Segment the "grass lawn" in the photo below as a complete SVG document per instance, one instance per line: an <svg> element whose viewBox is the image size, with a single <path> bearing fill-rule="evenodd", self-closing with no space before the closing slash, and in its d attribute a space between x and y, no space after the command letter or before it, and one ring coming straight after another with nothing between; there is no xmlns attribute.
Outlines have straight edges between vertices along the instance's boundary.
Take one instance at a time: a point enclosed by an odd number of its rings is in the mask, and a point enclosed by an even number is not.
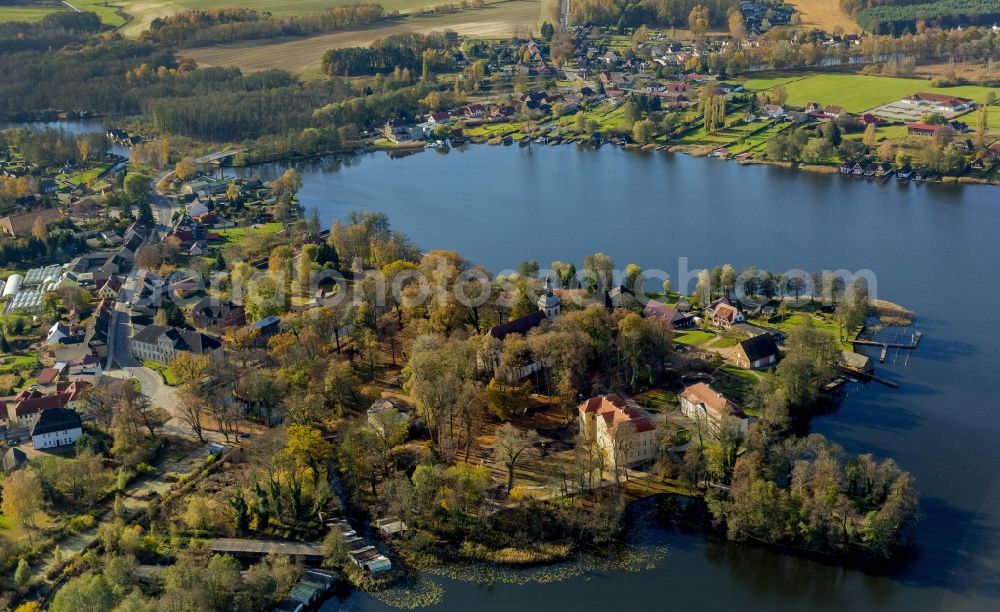
<svg viewBox="0 0 1000 612"><path fill-rule="evenodd" d="M0 9L0 23L7 22L35 22L39 21L45 16L49 14L63 9L54 6L48 7L8 6L2 6Z"/></svg>
<svg viewBox="0 0 1000 612"><path fill-rule="evenodd" d="M842 106L849 112L858 113L921 91L942 93L970 98L980 103L984 101L987 93L995 89L977 86L963 86L943 88L933 88L927 80L847 74L817 74L781 83L773 79L751 80L746 82L745 87L756 90L772 89L782 83L788 94L788 105L801 107L813 101L823 104L834 104Z"/></svg>
<svg viewBox="0 0 1000 612"><path fill-rule="evenodd" d="M716 337L715 334L702 330L695 329L695 330L677 332L674 337L674 342L689 346L701 346Z"/></svg>
<svg viewBox="0 0 1000 612"><path fill-rule="evenodd" d="M74 173L65 175L65 179L74 184L83 184L88 185L96 180L99 175L111 167L111 164L105 163L95 164L88 168Z"/></svg>
<svg viewBox="0 0 1000 612"><path fill-rule="evenodd" d="M752 388L763 378L764 374L726 364L720 367L713 375L712 387L724 395L744 407Z"/></svg>
<svg viewBox="0 0 1000 612"><path fill-rule="evenodd" d="M170 386L176 386L176 378L170 367L151 361L143 361L143 365L155 371L160 374L166 384Z"/></svg>
<svg viewBox="0 0 1000 612"><path fill-rule="evenodd" d="M35 355L5 355L0 358L0 372L6 372L24 369L30 366L33 367L36 363L37 360Z"/></svg>
<svg viewBox="0 0 1000 612"><path fill-rule="evenodd" d="M814 327L826 331L839 340L840 336L840 329L838 324L833 318L804 312L791 312L782 318L776 317L772 319L762 319L752 320L751 323L778 329L787 334L801 325L810 324ZM843 349L850 349L852 345L849 341L844 341L839 343Z"/></svg>
<svg viewBox="0 0 1000 612"><path fill-rule="evenodd" d="M214 230L221 238L222 245L237 244L244 242L248 234L267 234L279 232L282 228L281 222L270 222L272 223L258 224L254 226L247 226L232 228Z"/></svg>

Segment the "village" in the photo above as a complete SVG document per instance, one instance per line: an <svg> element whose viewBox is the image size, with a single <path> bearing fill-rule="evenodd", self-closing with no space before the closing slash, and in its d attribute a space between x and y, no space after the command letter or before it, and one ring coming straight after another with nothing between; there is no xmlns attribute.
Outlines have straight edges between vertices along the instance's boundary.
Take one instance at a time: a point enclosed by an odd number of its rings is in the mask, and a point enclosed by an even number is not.
<svg viewBox="0 0 1000 612"><path fill-rule="evenodd" d="M466 308L373 299L374 278L408 272L439 275L446 260L454 272L469 267L455 254L418 251L377 215L355 214L325 230L296 204L300 181L293 170L274 180L218 178L221 155L207 161L183 160L155 182L145 178L134 209L39 208L7 217L14 237L42 242L62 230L81 239L68 257L56 250L21 264L1 279L3 302L2 412L5 484L26 479L37 505L4 507L7 520L20 524L6 563L17 570L19 594L44 593L52 581L79 573L96 547L117 555L98 535L108 529L156 530L167 524L209 544L202 553L321 569L291 571L289 609L313 603L330 589L342 570L352 584L373 589L406 578L406 568L431 554L418 534L438 530L440 483L459 479L461 506L471 516L526 512L560 497L607 507L606 522L587 529L613 530L618 504L662 494L701 497L709 483L725 483L733 459L757 420L783 428L756 395L805 344L825 347L830 363L806 373L806 384L828 396L851 380L870 380L874 364L851 343L860 332L874 344L881 315L891 311L888 326L913 322L904 311L869 304L861 288L829 276L788 277L727 266L704 272L691 294L646 288L632 265L618 283L606 255L583 262L587 284L576 280L574 267L540 276L535 263L523 263L513 310L491 301L470 322ZM566 558L574 548L563 542L516 543L498 532L497 550L473 538L462 544L461 556L518 564ZM181 552L139 548L128 549L146 590ZM622 357L585 348L583 329L594 324L617 337ZM91 465L92 480L69 487L50 471L79 465ZM470 352L459 379L443 378L433 361ZM64 511L43 500L38 473L65 503ZM105 189L112 194L131 186L109 174ZM284 490L295 473L312 481L307 488ZM262 469L276 488L270 494L259 485ZM429 467L429 450L450 459ZM464 435L445 422L462 418ZM387 475L400 469L404 483Z"/></svg>

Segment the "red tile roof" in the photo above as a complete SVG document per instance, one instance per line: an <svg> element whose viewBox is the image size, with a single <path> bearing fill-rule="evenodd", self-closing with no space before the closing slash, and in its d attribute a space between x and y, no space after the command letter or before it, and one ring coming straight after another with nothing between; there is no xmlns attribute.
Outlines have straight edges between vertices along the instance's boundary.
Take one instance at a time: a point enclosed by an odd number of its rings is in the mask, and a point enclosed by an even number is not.
<svg viewBox="0 0 1000 612"><path fill-rule="evenodd" d="M681 396L694 404L704 404L707 413L715 420L719 420L727 414L741 418L746 418L745 414L740 407L704 382L699 382L684 389Z"/></svg>
<svg viewBox="0 0 1000 612"><path fill-rule="evenodd" d="M628 404L624 398L616 394L602 396L595 396L583 402L579 407L584 413L593 413L604 420L609 430L613 430L624 423L630 423L634 428L636 432L644 432L654 430L655 426L643 412Z"/></svg>

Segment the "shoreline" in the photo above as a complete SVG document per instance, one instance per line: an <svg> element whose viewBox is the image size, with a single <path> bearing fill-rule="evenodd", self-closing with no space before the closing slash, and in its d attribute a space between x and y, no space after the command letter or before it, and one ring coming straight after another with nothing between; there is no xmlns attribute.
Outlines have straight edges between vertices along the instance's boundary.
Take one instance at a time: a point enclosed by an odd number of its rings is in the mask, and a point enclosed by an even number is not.
<svg viewBox="0 0 1000 612"><path fill-rule="evenodd" d="M734 163L743 166L768 166L823 175L859 179L882 184L894 181L893 177L870 177L850 175L843 175L835 165L811 164L801 162L773 161L761 159L739 160L715 158L706 153L695 151L681 145L638 145L634 144L620 145L608 143L595 145L580 141L571 140L553 144L531 143L540 148L575 144L580 148L595 150L605 147L617 148L629 152L681 154L694 158L705 158ZM393 156L403 157L428 150L427 141L420 140L389 146L380 146L372 142L360 146L328 151L310 155L283 155L272 159L248 162L240 165L222 166L229 168L250 168L258 165L318 161L328 157L341 158L358 157L362 154L383 152ZM963 175L959 176L944 176L937 180L911 180L899 183L995 186L1000 186L1000 181ZM447 145L448 148L459 148L473 145L493 147L500 146L512 146L521 141L517 138L505 143L502 139L495 142L473 138L459 145Z"/></svg>

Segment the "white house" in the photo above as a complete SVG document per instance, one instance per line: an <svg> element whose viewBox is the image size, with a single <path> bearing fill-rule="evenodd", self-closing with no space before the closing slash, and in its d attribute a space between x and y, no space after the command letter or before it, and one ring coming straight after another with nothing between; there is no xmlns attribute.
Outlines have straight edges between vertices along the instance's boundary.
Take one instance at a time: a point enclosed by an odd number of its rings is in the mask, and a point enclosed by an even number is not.
<svg viewBox="0 0 1000 612"><path fill-rule="evenodd" d="M725 416L734 417L740 424L740 429L745 433L749 424L749 419L739 406L705 383L699 382L684 389L679 397L681 410L686 416L704 426L710 431L714 431Z"/></svg>
<svg viewBox="0 0 1000 612"><path fill-rule="evenodd" d="M763 107L763 112L765 116L771 119L779 119L784 118L787 114L786 110L780 105L772 104L768 104Z"/></svg>
<svg viewBox="0 0 1000 612"><path fill-rule="evenodd" d="M35 449L40 449L71 445L82 435L82 422L75 410L64 408L51 408L41 412L37 422L31 431L32 443Z"/></svg>

